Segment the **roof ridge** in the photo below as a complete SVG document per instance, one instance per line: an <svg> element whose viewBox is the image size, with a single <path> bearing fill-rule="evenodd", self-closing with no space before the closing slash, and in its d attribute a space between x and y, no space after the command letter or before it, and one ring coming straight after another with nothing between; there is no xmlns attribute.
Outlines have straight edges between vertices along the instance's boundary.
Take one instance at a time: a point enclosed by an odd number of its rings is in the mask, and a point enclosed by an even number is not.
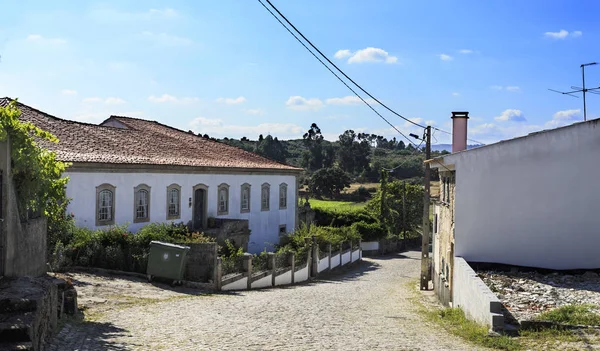
<svg viewBox="0 0 600 351"><path fill-rule="evenodd" d="M109 128L113 130L119 129L124 130L122 129L109 126L104 126L96 124L76 121L72 120L64 119L50 114L33 107L26 104L22 103L16 99L8 98L10 97L5 97L0 100L7 100L10 102L16 102L17 105L23 106L34 111L43 115L46 117L63 122L82 125L86 126L90 126L102 128Z"/></svg>

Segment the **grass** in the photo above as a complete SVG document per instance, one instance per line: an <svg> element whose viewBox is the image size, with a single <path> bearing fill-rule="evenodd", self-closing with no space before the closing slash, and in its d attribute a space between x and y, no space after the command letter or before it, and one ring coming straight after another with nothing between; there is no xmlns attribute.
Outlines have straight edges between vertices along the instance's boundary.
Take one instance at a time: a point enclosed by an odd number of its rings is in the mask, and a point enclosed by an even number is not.
<svg viewBox="0 0 600 351"><path fill-rule="evenodd" d="M346 193L350 193L356 190L362 186L363 187L367 189L372 188L379 189L380 185L380 183L352 183L349 188L346 188L341 192Z"/></svg>
<svg viewBox="0 0 600 351"><path fill-rule="evenodd" d="M546 321L550 321L558 323L573 325L592 325L596 326L600 325L600 315L592 311L595 306L591 305L587 305L566 305L543 313L538 316L536 320Z"/></svg>
<svg viewBox="0 0 600 351"><path fill-rule="evenodd" d="M515 339L505 335L497 336L490 336L488 333L488 328L466 318L464 312L459 308L444 308L446 309L436 310L428 312L430 318L442 325L445 329L458 336L474 344L485 347L502 350L513 351L517 351L522 349L521 344Z"/></svg>
<svg viewBox="0 0 600 351"><path fill-rule="evenodd" d="M312 208L317 208L326 210L330 210L344 212L349 212L360 211L366 206L366 202L354 202L344 201L324 200L310 199L309 201Z"/></svg>

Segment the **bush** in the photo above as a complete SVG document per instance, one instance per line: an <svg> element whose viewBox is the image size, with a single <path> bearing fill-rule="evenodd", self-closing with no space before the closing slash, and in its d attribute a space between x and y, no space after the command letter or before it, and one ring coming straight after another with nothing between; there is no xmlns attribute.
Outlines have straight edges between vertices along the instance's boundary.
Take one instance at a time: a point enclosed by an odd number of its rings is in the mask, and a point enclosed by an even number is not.
<svg viewBox="0 0 600 351"><path fill-rule="evenodd" d="M363 241L379 241L387 236L387 230L379 223L368 223L361 221L362 222L357 222L352 225L352 228L359 234Z"/></svg>
<svg viewBox="0 0 600 351"><path fill-rule="evenodd" d="M342 212L333 210L318 208L314 208L315 216L315 223L319 226L344 227L349 226L357 222L376 223L377 219L372 215L366 211L350 211Z"/></svg>
<svg viewBox="0 0 600 351"><path fill-rule="evenodd" d="M306 225L302 225L296 231L281 238L280 243L277 247L277 253L293 251L298 256L307 254L312 244L312 237L314 236L318 247L323 248L330 243L334 248L339 246L343 243L351 241L357 243L360 238L360 235L355 228L349 227L333 227L311 225L309 229Z"/></svg>

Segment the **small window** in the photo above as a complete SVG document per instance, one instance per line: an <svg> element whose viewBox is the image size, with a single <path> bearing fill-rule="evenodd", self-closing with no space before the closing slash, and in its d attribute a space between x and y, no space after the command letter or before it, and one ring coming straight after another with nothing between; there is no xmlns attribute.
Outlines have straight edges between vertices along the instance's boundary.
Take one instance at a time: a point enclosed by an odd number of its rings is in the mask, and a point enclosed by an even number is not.
<svg viewBox="0 0 600 351"><path fill-rule="evenodd" d="M266 183L262 185L261 190L261 210L264 211L268 211L270 206L270 184Z"/></svg>
<svg viewBox="0 0 600 351"><path fill-rule="evenodd" d="M179 219L181 216L181 188L178 184L173 184L167 187L167 220Z"/></svg>
<svg viewBox="0 0 600 351"><path fill-rule="evenodd" d="M433 222L434 229L434 233L437 233L438 231L438 214L434 214L434 224Z"/></svg>
<svg viewBox="0 0 600 351"><path fill-rule="evenodd" d="M245 183L241 187L241 204L240 206L241 212L250 212L250 192L251 188L250 184Z"/></svg>
<svg viewBox="0 0 600 351"><path fill-rule="evenodd" d="M144 184L142 184L134 188L134 223L143 222L148 222L150 219L150 187Z"/></svg>
<svg viewBox="0 0 600 351"><path fill-rule="evenodd" d="M228 214L229 192L229 185L225 184L221 184L218 188L218 215L226 215Z"/></svg>
<svg viewBox="0 0 600 351"><path fill-rule="evenodd" d="M110 225L114 224L114 203L116 188L109 184L102 184L96 188L96 226Z"/></svg>
<svg viewBox="0 0 600 351"><path fill-rule="evenodd" d="M285 225L280 225L279 228L279 236L285 236L287 233L286 225L284 224Z"/></svg>
<svg viewBox="0 0 600 351"><path fill-rule="evenodd" d="M285 209L287 206L287 184L283 183L282 183L279 188L279 208L281 209Z"/></svg>

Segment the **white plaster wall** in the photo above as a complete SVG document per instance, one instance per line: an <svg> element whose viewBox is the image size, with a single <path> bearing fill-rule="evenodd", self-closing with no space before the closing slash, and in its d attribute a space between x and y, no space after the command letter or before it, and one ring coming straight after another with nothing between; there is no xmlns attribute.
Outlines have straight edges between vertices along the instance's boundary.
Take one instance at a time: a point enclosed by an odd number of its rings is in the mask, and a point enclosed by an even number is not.
<svg viewBox="0 0 600 351"><path fill-rule="evenodd" d="M308 275L309 271L308 270L308 266L306 267L301 269L295 272L294 273L294 282L296 283L308 280Z"/></svg>
<svg viewBox="0 0 600 351"><path fill-rule="evenodd" d="M600 246L598 203L600 196L600 188L596 179L600 173L600 121L596 120L544 133L459 153L445 158L445 163L456 164L455 256L461 256L470 263L478 261L557 269L600 268L600 256L597 251Z"/></svg>
<svg viewBox="0 0 600 351"><path fill-rule="evenodd" d="M333 268L336 267L340 265L340 254L336 254L331 257L331 267L329 268Z"/></svg>
<svg viewBox="0 0 600 351"><path fill-rule="evenodd" d="M350 262L350 250L349 252L342 254L341 259L341 265L344 265Z"/></svg>
<svg viewBox="0 0 600 351"><path fill-rule="evenodd" d="M319 260L318 267L318 271L319 273L329 268L329 259L327 255L325 258Z"/></svg>
<svg viewBox="0 0 600 351"><path fill-rule="evenodd" d="M379 243L378 241L375 241L371 242L361 242L361 249L364 250L370 251L379 249Z"/></svg>
<svg viewBox="0 0 600 351"><path fill-rule="evenodd" d="M252 289L261 288L271 287L272 285L272 275L268 275L255 281L251 283L251 287Z"/></svg>
<svg viewBox="0 0 600 351"><path fill-rule="evenodd" d="M292 271L290 270L286 272L275 277L275 285L286 285L291 284L292 280Z"/></svg>
<svg viewBox="0 0 600 351"><path fill-rule="evenodd" d="M189 204L189 199L193 197L193 186L200 184L208 186L207 216L219 218L248 219L251 232L248 250L257 254L265 249L270 250L279 240L279 225L286 225L287 231L293 231L295 223L296 196L294 175L255 175L211 174L143 173L115 173L65 172L70 178L67 188L67 196L72 198L68 211L75 213L76 225L95 229L96 186L106 183L116 186L115 219L117 224L129 224L129 229L135 232L147 223L133 223L134 209L134 187L140 184L145 184L151 187L150 222L183 222L187 224L192 218L192 208ZM166 221L166 188L173 183L181 185L181 218L173 221ZM217 216L217 188L222 183L229 184L229 215ZM244 182L251 184L251 211L247 213L240 213L240 204L241 186ZM263 183L270 183L270 211L261 211L261 187ZM287 184L287 208L279 210L279 186L282 182Z"/></svg>
<svg viewBox="0 0 600 351"><path fill-rule="evenodd" d="M466 315L470 318L489 327L500 329L504 327L504 318L501 310L502 305L497 297L477 275L475 272L463 258L459 257L455 257L454 270L453 306L462 308Z"/></svg>
<svg viewBox="0 0 600 351"><path fill-rule="evenodd" d="M235 281L229 284L222 286L222 290L243 290L247 289L248 277L242 277L244 278Z"/></svg>
<svg viewBox="0 0 600 351"><path fill-rule="evenodd" d="M358 249L354 251L353 251L351 256L352 262L354 262L360 259L361 255L361 251L362 250Z"/></svg>

